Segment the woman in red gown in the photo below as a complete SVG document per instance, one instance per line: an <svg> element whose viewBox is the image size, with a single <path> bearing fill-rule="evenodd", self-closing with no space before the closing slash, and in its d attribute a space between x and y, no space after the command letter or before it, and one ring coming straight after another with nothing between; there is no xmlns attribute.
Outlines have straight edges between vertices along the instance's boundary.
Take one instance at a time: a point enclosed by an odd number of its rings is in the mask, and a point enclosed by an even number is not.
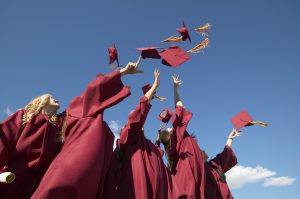
<svg viewBox="0 0 300 199"><path fill-rule="evenodd" d="M225 173L237 164L237 159L231 147L233 139L238 136L240 136L240 132L234 129L229 135L228 138L227 142L223 151L214 158L209 161L207 161L208 157L205 151L203 151L204 158L206 162L205 164L206 176L206 180L205 195L206 199L233 199L233 196L232 196L229 188L226 182L226 178Z"/></svg>
<svg viewBox="0 0 300 199"><path fill-rule="evenodd" d="M159 85L159 71L154 71L155 80L152 86L140 100L137 106L129 115L127 124L124 127L121 132L120 138L117 142L117 147L114 152L114 155L112 159L109 174L107 178L105 189L105 198L115 199L113 198L135 199L133 198L142 199L166 199L171 198L169 173L163 162L162 157L163 154L159 147L145 137L143 128L147 115L151 108L150 102L154 96L156 90Z"/></svg>
<svg viewBox="0 0 300 199"><path fill-rule="evenodd" d="M205 197L204 186L205 188L205 178L204 161L202 152L193 136L190 135L186 130L189 122L193 114L187 110L184 106L180 98L178 89L181 84L181 80L174 75L173 77L174 86L174 90L175 112L172 116L172 128L168 128L160 131L160 141L164 144L167 156L168 162L168 166L171 172L172 184L172 190L173 198L187 198L204 199Z"/></svg>
<svg viewBox="0 0 300 199"><path fill-rule="evenodd" d="M16 176L15 180L9 184L0 183L0 191L1 199L8 199L29 198L37 187L41 179L48 167L59 151L61 143L57 139L61 131L64 114L55 115L59 107L59 102L50 95L49 94L45 94L34 99L24 108L18 111L0 123L0 173L11 172L15 174Z"/></svg>
<svg viewBox="0 0 300 199"><path fill-rule="evenodd" d="M138 67L140 60L136 63L130 63L124 68L119 71L113 72L107 75L99 75L95 80L90 83L82 95L73 99L66 111L67 116L64 145L60 152L51 164L44 176L38 188L31 198L41 199L45 198L62 199L71 199L94 198L98 195L99 198L103 198L104 180L108 170L112 154L112 150L114 138L113 134L103 118L104 110L118 103L125 98L130 95L130 91L128 87L124 86L121 80L121 76L128 74L132 74L139 73Z"/></svg>

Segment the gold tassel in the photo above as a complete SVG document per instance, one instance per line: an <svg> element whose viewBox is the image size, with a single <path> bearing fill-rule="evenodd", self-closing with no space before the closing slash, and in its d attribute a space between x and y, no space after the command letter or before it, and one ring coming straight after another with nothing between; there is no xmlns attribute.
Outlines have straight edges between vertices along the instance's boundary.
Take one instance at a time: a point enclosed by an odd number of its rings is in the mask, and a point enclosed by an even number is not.
<svg viewBox="0 0 300 199"><path fill-rule="evenodd" d="M193 53L197 53L201 51L203 49L207 47L209 43L209 39L207 38L202 41L202 42L186 52Z"/></svg>
<svg viewBox="0 0 300 199"><path fill-rule="evenodd" d="M172 36L170 37L165 39L160 42L181 42L182 40L182 36Z"/></svg>
<svg viewBox="0 0 300 199"><path fill-rule="evenodd" d="M248 122L252 124L253 125L255 124L265 127L269 125L267 123L259 122L260 121L255 122L251 121L253 122Z"/></svg>
<svg viewBox="0 0 300 199"><path fill-rule="evenodd" d="M208 23L207 22L204 26L194 29L196 31L202 35L203 36L208 36L208 32L209 33L211 29L211 25Z"/></svg>
<svg viewBox="0 0 300 199"><path fill-rule="evenodd" d="M161 101L165 101L167 98L159 96L157 96L155 95L154 97Z"/></svg>

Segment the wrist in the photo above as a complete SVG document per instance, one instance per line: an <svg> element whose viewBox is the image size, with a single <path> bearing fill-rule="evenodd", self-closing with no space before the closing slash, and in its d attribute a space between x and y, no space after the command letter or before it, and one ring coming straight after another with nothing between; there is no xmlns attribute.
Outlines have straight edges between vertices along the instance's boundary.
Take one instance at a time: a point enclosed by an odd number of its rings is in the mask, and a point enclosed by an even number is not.
<svg viewBox="0 0 300 199"><path fill-rule="evenodd" d="M123 67L120 71L122 77L123 76L127 74L127 72Z"/></svg>

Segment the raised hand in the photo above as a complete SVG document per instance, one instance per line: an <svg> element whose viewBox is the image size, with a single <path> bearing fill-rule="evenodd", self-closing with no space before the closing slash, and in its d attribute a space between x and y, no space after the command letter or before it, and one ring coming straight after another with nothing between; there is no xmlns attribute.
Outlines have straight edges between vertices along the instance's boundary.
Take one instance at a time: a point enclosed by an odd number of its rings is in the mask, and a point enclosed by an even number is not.
<svg viewBox="0 0 300 199"><path fill-rule="evenodd" d="M226 143L227 146L231 147L232 143L234 139L235 137L236 139L236 137L241 135L241 131L239 131L235 129L233 129L229 135Z"/></svg>
<svg viewBox="0 0 300 199"><path fill-rule="evenodd" d="M155 79L153 85L156 89L160 84L160 79L159 81L160 73L158 69L155 69L154 74Z"/></svg>
<svg viewBox="0 0 300 199"><path fill-rule="evenodd" d="M229 133L228 139L232 139L232 141L235 137L240 136L241 136L241 131L239 131L235 129L233 129L230 134Z"/></svg>
<svg viewBox="0 0 300 199"><path fill-rule="evenodd" d="M172 77L174 83L174 87L176 88L180 88L179 87L182 83L180 79L179 80L179 75L173 74Z"/></svg>
<svg viewBox="0 0 300 199"><path fill-rule="evenodd" d="M120 70L121 75L133 74L142 73L144 72L142 70L138 70L138 68L141 62L141 56L140 56L137 61L138 62L132 63L134 62L129 62L125 67Z"/></svg>

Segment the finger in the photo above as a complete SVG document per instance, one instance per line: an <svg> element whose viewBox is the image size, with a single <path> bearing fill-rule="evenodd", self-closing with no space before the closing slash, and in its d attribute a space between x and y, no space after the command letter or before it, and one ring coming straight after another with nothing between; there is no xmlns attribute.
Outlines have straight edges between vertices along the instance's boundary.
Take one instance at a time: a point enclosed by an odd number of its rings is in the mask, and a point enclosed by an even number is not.
<svg viewBox="0 0 300 199"><path fill-rule="evenodd" d="M140 65L142 57L140 55L136 63L136 67L138 67Z"/></svg>

